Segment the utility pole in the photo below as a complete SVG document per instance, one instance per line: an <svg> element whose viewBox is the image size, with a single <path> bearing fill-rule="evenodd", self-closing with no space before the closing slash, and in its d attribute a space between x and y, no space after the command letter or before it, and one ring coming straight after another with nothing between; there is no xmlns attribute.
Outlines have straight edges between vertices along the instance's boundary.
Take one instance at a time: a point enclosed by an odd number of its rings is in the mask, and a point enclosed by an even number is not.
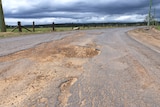
<svg viewBox="0 0 160 107"><path fill-rule="evenodd" d="M2 5L2 1L0 0L0 26L1 32L6 32L6 27L4 17L3 9Z"/></svg>
<svg viewBox="0 0 160 107"><path fill-rule="evenodd" d="M154 26L156 26L156 9L154 7Z"/></svg>
<svg viewBox="0 0 160 107"><path fill-rule="evenodd" d="M149 12L148 17L148 25L147 23L148 27L150 27L151 15L152 4L152 0L150 0Z"/></svg>

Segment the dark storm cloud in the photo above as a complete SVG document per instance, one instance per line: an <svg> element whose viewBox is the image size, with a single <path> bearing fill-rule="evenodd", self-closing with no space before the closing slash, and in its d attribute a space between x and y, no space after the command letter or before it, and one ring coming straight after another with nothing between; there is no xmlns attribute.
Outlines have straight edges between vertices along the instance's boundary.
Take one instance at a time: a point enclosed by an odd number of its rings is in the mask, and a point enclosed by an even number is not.
<svg viewBox="0 0 160 107"><path fill-rule="evenodd" d="M23 19L32 18L65 18L78 19L82 19L88 17L99 17L107 15L120 15L118 16L125 15L131 15L135 14L144 15L148 13L149 5L149 0L135 0L131 1L127 0L103 0L95 1L91 0L85 1L81 0L76 0L73 2L70 0L69 2L63 3L63 1L62 1L59 3L58 3L54 0L45 0L49 2L43 2L45 1L41 0L36 4L37 3L32 4L32 1L29 1L30 5L31 3L30 7L28 7L24 4L20 5L22 6L11 8L9 11L9 8L7 12L6 10L5 13L6 18L25 18ZM160 4L159 0L153 0L153 8L156 8L156 12L159 12L160 10ZM159 13L158 15L157 13L157 17L160 17ZM7 10L7 7L4 8ZM18 3L18 0L14 0L17 1ZM33 0L33 1L37 2L34 0Z"/></svg>

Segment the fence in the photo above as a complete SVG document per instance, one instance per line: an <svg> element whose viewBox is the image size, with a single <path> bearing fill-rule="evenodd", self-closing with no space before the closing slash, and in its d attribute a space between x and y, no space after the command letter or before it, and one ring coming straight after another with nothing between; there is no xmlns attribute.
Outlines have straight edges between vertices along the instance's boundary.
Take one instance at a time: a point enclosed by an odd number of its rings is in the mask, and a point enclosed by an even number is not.
<svg viewBox="0 0 160 107"><path fill-rule="evenodd" d="M17 28L19 32L22 32L22 29L25 29L30 32L35 32L35 22L33 22L32 26L32 30L31 30L24 26L22 26L20 20L19 22L18 20L17 25L12 31L13 33ZM52 24L52 30L54 31L55 30L54 21Z"/></svg>

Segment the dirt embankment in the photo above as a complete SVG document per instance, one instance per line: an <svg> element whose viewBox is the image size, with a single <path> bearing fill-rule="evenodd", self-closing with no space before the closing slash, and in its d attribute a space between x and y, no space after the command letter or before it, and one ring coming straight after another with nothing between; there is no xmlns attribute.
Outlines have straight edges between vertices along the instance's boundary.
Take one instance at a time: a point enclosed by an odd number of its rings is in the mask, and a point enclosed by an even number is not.
<svg viewBox="0 0 160 107"><path fill-rule="evenodd" d="M47 90L49 90L50 86L55 82L53 89L57 89L56 81L65 80L63 83L59 84L59 91L62 92L58 95L59 105L64 106L67 102L70 96L69 87L74 84L80 74L81 75L83 72L83 64L90 58L94 56L99 54L99 50L96 49L96 45L94 42L86 43L85 46L81 46L77 43L86 41L82 39L78 39L83 37L84 34L80 33L75 36L75 35L56 41L41 44L33 48L15 53L4 57L0 57L0 94L0 106L7 107L15 106L18 107L35 107L38 103L42 103L42 105L49 105L49 98L45 97L48 94L53 94L57 91L49 91L45 94ZM73 45L75 41L76 45ZM54 94L57 95L57 93Z"/></svg>
<svg viewBox="0 0 160 107"><path fill-rule="evenodd" d="M131 31L129 31L128 34L132 36L130 37L132 37L138 40L143 42L144 43L151 45L159 49L160 49L160 31L159 31L154 28L152 28L149 30L145 28L141 28Z"/></svg>

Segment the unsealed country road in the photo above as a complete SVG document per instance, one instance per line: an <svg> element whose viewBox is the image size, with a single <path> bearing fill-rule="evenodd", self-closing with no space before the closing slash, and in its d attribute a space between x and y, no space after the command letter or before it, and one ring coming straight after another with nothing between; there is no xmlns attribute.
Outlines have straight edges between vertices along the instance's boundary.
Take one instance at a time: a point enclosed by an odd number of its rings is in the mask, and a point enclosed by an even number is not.
<svg viewBox="0 0 160 107"><path fill-rule="evenodd" d="M160 107L160 53L154 49L143 44L133 39L125 33L135 28L116 28L112 29L108 29L79 31L59 33L52 33L47 35L35 36L30 36L14 38L2 39L0 41L0 54L1 56L29 48L34 47L35 45L53 40L58 40L68 36L75 35L81 33L85 36L79 38L79 42L74 42L73 44L84 46L89 46L84 43L93 42L96 44L96 49L100 50L100 54L88 59L83 65L83 72L79 74L75 74L72 79L68 80L65 85L70 84L67 88L61 89L64 82L56 83L60 85L55 86L54 90L48 90L45 95L55 95L55 97L49 97L45 96L47 101L42 101L40 105L37 101L30 102L29 101L27 105L35 107L83 107ZM25 46L29 43L29 47ZM2 74L0 77L2 80ZM3 103L0 104L3 106ZM20 107L20 105L17 106Z"/></svg>

